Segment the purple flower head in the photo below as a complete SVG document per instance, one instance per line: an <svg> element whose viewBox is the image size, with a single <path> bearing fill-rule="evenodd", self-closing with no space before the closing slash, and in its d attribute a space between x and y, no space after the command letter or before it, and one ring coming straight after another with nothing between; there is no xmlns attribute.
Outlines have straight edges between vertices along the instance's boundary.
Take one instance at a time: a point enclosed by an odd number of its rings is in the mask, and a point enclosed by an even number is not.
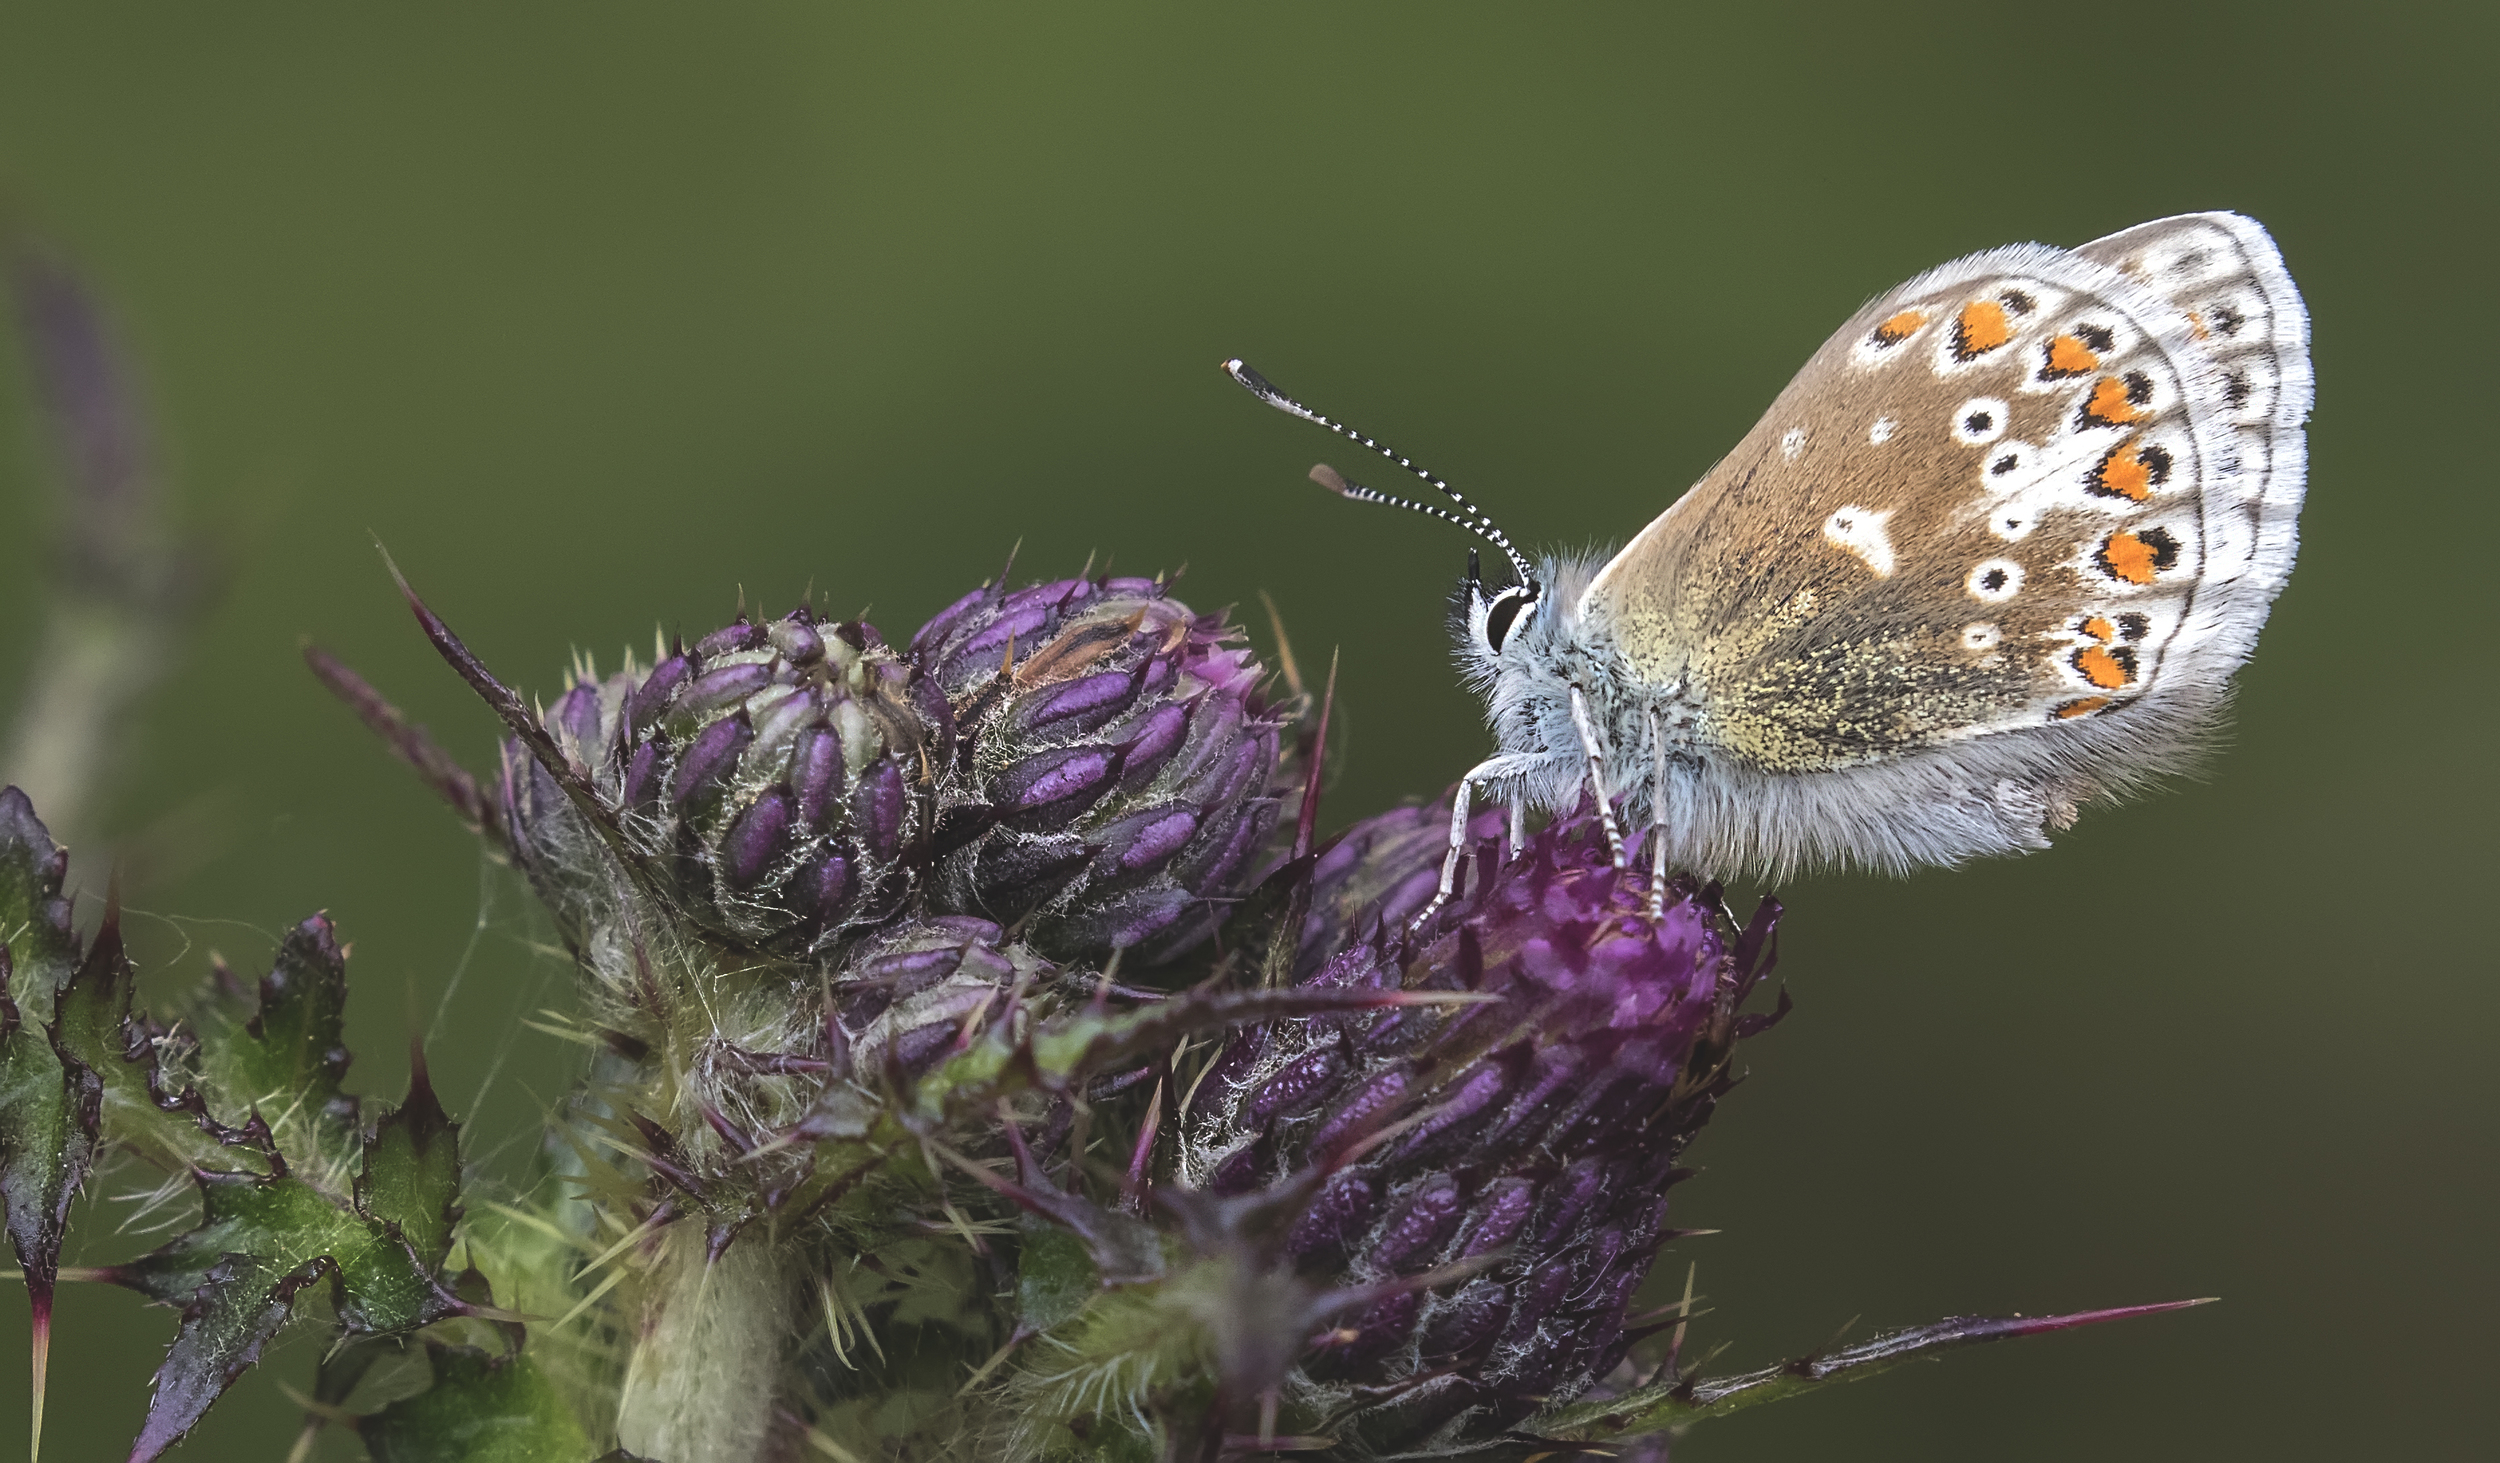
<svg viewBox="0 0 2500 1463"><path fill-rule="evenodd" d="M1077 578L1011 589L995 583L962 598L912 638L908 658L949 703L956 750L939 798L930 907L1023 925L1028 941L1060 958L1100 958L1117 949L1149 962L1177 954L1206 936L1254 875L1276 825L1280 725L1257 691L1264 672L1221 615L1195 615L1159 579Z"/></svg>
<svg viewBox="0 0 2500 1463"><path fill-rule="evenodd" d="M1198 1095L1182 1150L1183 1177L1216 1196L1309 1192L1282 1241L1287 1261L1313 1286L1374 1297L1315 1335L1299 1366L1303 1384L1353 1411L1352 1429L1369 1448L1393 1452L1486 1436L1583 1389L1612 1369L1635 1339L1624 1318L1668 1231L1665 1191L1683 1175L1676 1162L1728 1083L1732 1044L1766 1020L1736 1014L1762 973L1777 908L1769 902L1742 933L1725 924L1716 891L1677 881L1659 918L1648 916L1645 880L1613 869L1592 818L1562 819L1506 858L1495 822L1479 823L1457 898L1421 928L1406 928L1436 883L1449 828L1446 809L1399 811L1357 826L1316 864L1303 983L1481 993L1495 1001L1273 1022L1235 1037Z"/></svg>
<svg viewBox="0 0 2500 1463"><path fill-rule="evenodd" d="M866 623L823 623L805 608L761 624L745 618L661 656L653 666L575 682L541 717L560 752L590 779L602 808L675 909L696 924L741 943L792 953L816 951L900 912L918 885L939 773L952 753L952 726L945 700ZM574 913L590 895L602 846L555 778L515 742L506 756L505 812L524 863L558 914Z"/></svg>

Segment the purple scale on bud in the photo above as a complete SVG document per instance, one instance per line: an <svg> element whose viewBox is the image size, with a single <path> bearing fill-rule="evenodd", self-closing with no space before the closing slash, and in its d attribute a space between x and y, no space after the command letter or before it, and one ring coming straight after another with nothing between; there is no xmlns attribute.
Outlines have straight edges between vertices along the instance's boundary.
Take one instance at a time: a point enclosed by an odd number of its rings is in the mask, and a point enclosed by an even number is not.
<svg viewBox="0 0 2500 1463"><path fill-rule="evenodd" d="M1262 1125L1275 1116L1294 1114L1321 1095L1333 1094L1338 1088L1349 1060L1340 1046L1328 1046L1294 1061L1266 1081L1252 1097L1246 1109L1252 1121Z"/></svg>
<svg viewBox="0 0 2500 1463"><path fill-rule="evenodd" d="M707 719L709 714L742 704L750 697L773 683L772 667L757 661L723 666L700 674L673 700L669 709L674 716L697 722Z"/></svg>
<svg viewBox="0 0 2500 1463"><path fill-rule="evenodd" d="M803 667L813 664L824 656L825 650L822 638L811 624L792 618L773 621L767 629L767 639L779 655L793 666Z"/></svg>
<svg viewBox="0 0 2500 1463"><path fill-rule="evenodd" d="M943 782L930 906L1020 924L1028 940L1058 958L1101 960L1117 948L1146 963L1177 956L1206 937L1249 886L1278 827L1280 723L1259 693L1263 671L1221 616L1197 616L1158 581L1128 577L990 588L950 605L912 638L908 658L947 702L954 733L953 775Z"/></svg>
<svg viewBox="0 0 2500 1463"><path fill-rule="evenodd" d="M690 803L710 792L713 785L734 769L738 756L753 737L753 730L743 720L731 718L712 722L699 733L678 764L671 786L671 798L680 805Z"/></svg>
<svg viewBox="0 0 2500 1463"><path fill-rule="evenodd" d="M834 1012L856 1066L870 1072L891 1064L906 1076L916 1076L957 1048L960 1041L993 1021L1010 1019L1011 1002L1003 998L1018 985L1043 981L1051 969L1020 945L1005 945L1000 927L982 919L956 916L901 920L860 943L831 984Z"/></svg>
<svg viewBox="0 0 2500 1463"><path fill-rule="evenodd" d="M801 731L794 745L790 781L796 796L795 808L801 824L810 829L821 828L840 791L843 771L842 750L838 735L822 727Z"/></svg>
<svg viewBox="0 0 2500 1463"><path fill-rule="evenodd" d="M721 852L724 871L732 884L744 888L756 883L782 851L793 813L789 796L777 789L767 792L738 816L724 839Z"/></svg>
<svg viewBox="0 0 2500 1463"><path fill-rule="evenodd" d="M637 736L647 729L691 675L692 661L682 653L661 660L649 674L631 687L627 694L626 703L630 732Z"/></svg>
<svg viewBox="0 0 2500 1463"><path fill-rule="evenodd" d="M889 755L864 771L852 796L852 817L863 856L878 862L891 860L897 852L907 809L907 790L902 770Z"/></svg>
<svg viewBox="0 0 2500 1463"><path fill-rule="evenodd" d="M695 648L696 657L707 660L724 655L752 651L767 642L767 630L742 618L730 625L714 631L702 638Z"/></svg>
<svg viewBox="0 0 2500 1463"><path fill-rule="evenodd" d="M639 886L658 894L675 916L735 943L786 955L821 957L906 907L923 880L940 778L954 755L952 721L944 696L867 625L824 623L804 609L760 624L742 619L641 670L577 682L545 713L545 723L589 778L611 826L603 837L516 743L507 757L506 810L525 866L560 917L582 922L617 879L620 852Z"/></svg>
<svg viewBox="0 0 2500 1463"><path fill-rule="evenodd" d="M1421 927L1407 927L1429 900L1447 845L1447 807L1404 810L1356 827L1314 862L1297 976L1305 984L1483 993L1496 1001L1406 1007L1377 1016L1282 1019L1234 1037L1198 1091L1180 1147L1181 1179L1239 1194L1264 1188L1301 1211L1287 1222L1288 1248L1307 1283L1351 1292L1413 1280L1404 1300L1387 1292L1317 1336L1301 1364L1311 1406L1344 1422L1332 1430L1368 1454L1460 1449L1587 1389L1630 1345L1623 1321L1662 1244L1665 1190L1684 1174L1675 1161L1726 1090L1733 1043L1765 1020L1736 1013L1761 976L1775 908L1769 902L1742 936L1722 924L1716 892L1677 881L1652 920L1644 878L1614 870L1591 817L1561 819L1509 858L1498 817L1477 821L1459 896Z"/></svg>
<svg viewBox="0 0 2500 1463"><path fill-rule="evenodd" d="M1082 747L1042 753L1004 772L994 785L996 799L992 805L996 816L1022 831L1055 831L1082 814L1107 791L1118 773L1117 749Z"/></svg>
<svg viewBox="0 0 2500 1463"><path fill-rule="evenodd" d="M1105 827L1101 840L1110 866L1116 876L1135 877L1153 873L1188 845L1203 820L1193 808L1148 810Z"/></svg>

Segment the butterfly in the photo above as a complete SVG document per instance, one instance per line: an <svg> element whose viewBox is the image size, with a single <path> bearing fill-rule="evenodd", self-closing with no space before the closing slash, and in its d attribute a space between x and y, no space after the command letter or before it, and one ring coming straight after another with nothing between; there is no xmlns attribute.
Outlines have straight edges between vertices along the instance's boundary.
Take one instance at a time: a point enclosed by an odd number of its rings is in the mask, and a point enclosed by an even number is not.
<svg viewBox="0 0 2500 1463"><path fill-rule="evenodd" d="M1497 749L1460 779L1441 897L1448 897L1477 793L1508 804L1516 848L1530 809L1561 813L1592 792L1618 867L1626 863L1625 822L1646 830L1653 892L1671 865L1726 878L1854 866L1894 872L2040 848L2088 803L2125 796L2191 766L2225 712L2230 676L2246 660L2295 559L2312 386L2306 309L2270 235L2253 219L2218 211L2154 220L2070 250L2029 243L1980 252L1924 273L1868 304L1820 348L1737 447L1615 554L1528 559L1474 503L1394 451L1295 402L1237 359L1226 371L1267 402L1390 457L1449 497L1450 510L1362 487L1321 465L1312 476L1347 497L1415 508L1469 528L1508 556L1514 578L1489 586L1472 552L1453 618L1462 671L1484 698Z"/></svg>

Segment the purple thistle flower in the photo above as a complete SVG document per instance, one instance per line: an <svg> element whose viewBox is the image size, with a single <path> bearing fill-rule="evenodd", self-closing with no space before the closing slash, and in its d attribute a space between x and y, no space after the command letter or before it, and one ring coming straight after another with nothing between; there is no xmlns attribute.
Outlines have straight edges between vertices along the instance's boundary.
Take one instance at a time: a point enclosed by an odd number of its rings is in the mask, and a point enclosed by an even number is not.
<svg viewBox="0 0 2500 1463"><path fill-rule="evenodd" d="M865 622L823 623L803 609L764 624L741 619L661 658L650 670L576 682L540 718L557 749L594 787L600 808L677 911L710 930L759 947L806 954L900 913L919 884L938 771L947 763L953 732L945 700ZM605 850L558 779L518 742L507 744L504 814L523 862L558 913L576 915L594 895Z"/></svg>
<svg viewBox="0 0 2500 1463"><path fill-rule="evenodd" d="M958 733L952 778L941 786L931 906L1005 922L1023 920L1027 939L1058 958L1098 957L1123 949L1151 962L1173 956L1204 938L1255 874L1278 819L1279 724L1257 691L1264 672L1221 615L1195 615L1157 579L1078 578L1008 590L995 583L962 598L915 634L908 654L948 700Z"/></svg>
<svg viewBox="0 0 2500 1463"><path fill-rule="evenodd" d="M1358 826L1316 864L1304 984L1486 992L1499 1002L1275 1022L1235 1037L1201 1091L1180 1153L1183 1178L1215 1197L1309 1194L1283 1232L1283 1256L1307 1285L1374 1296L1312 1336L1287 1391L1307 1410L1351 1414L1336 1430L1382 1452L1482 1439L1583 1391L1614 1368L1639 1335L1624 1318L1668 1230L1665 1191L1684 1175L1677 1160L1729 1084L1732 1045L1775 1018L1739 1016L1738 1008L1766 972L1777 906L1769 900L1741 933L1725 925L1715 891L1678 880L1660 919L1647 917L1644 881L1614 869L1589 817L1558 821L1505 862L1494 825L1482 824L1461 896L1420 930L1404 924L1428 896L1446 845L1447 811L1403 810Z"/></svg>

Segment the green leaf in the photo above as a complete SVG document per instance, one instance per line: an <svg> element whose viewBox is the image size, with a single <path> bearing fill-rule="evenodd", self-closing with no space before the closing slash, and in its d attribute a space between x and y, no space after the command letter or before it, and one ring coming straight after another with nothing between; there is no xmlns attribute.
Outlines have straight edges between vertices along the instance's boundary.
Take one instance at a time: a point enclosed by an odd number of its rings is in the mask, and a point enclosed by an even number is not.
<svg viewBox="0 0 2500 1463"><path fill-rule="evenodd" d="M33 1024L50 1020L54 993L69 980L79 961L79 946L71 923L71 901L62 894L68 854L57 846L22 792L13 786L0 789L0 942L4 942L13 965L6 993Z"/></svg>
<svg viewBox="0 0 2500 1463"><path fill-rule="evenodd" d="M96 1074L77 1062L63 1063L44 1034L23 1022L16 1004L0 992L0 1200L5 1202L6 1226L28 1290L31 1320L31 1456L39 1456L44 1410L52 1304L60 1254L72 1202L93 1166L103 1088ZM0 944L0 986L6 983L12 961L8 947Z"/></svg>
<svg viewBox="0 0 2500 1463"><path fill-rule="evenodd" d="M500 1359L476 1349L428 1346L435 1379L430 1389L386 1407L359 1422L359 1432L375 1463L588 1463L594 1449L584 1429L527 1354Z"/></svg>
<svg viewBox="0 0 2500 1463"><path fill-rule="evenodd" d="M1050 1331L1076 1315L1101 1288L1101 1276L1083 1239L1062 1226L1029 1213L1021 1218L1022 1241L1018 1267L1018 1330L1034 1332Z"/></svg>
<svg viewBox="0 0 2500 1463"><path fill-rule="evenodd" d="M384 1222L357 1214L299 1179L203 1171L195 1176L202 1195L202 1223L151 1254L109 1272L112 1279L164 1302L182 1304L215 1279L213 1272L230 1256L248 1256L276 1275L289 1273L316 1259L330 1260L336 1268L338 1316L347 1335L401 1332L462 1311L461 1303L444 1289L402 1236Z"/></svg>
<svg viewBox="0 0 2500 1463"><path fill-rule="evenodd" d="M446 1259L460 1212L457 1201L459 1183L458 1128L443 1111L431 1087L421 1050L412 1051L411 1085L405 1101L382 1119L364 1146L364 1165L354 1190L357 1210L396 1229L429 1271L438 1270Z"/></svg>
<svg viewBox="0 0 2500 1463"><path fill-rule="evenodd" d="M255 1257L239 1254L228 1257L209 1270L194 1300L185 1309L178 1337L157 1373L151 1407L131 1453L131 1463L146 1463L180 1440L224 1391L259 1359L262 1348L289 1319L297 1293L335 1267L327 1257L316 1257L288 1272Z"/></svg>
<svg viewBox="0 0 2500 1463"><path fill-rule="evenodd" d="M222 1391L258 1360L261 1348L289 1317L301 1288L327 1275L340 1331L349 1336L403 1333L469 1309L438 1282L395 1225L354 1212L299 1179L201 1171L202 1224L137 1262L113 1268L105 1277L166 1302L186 1305L181 1331L157 1376L156 1394L132 1460L152 1458L190 1429Z"/></svg>
<svg viewBox="0 0 2500 1463"><path fill-rule="evenodd" d="M82 1064L101 1079L102 1140L125 1147L169 1171L269 1167L276 1158L262 1134L252 1128L230 1129L213 1121L201 1096L189 1087L173 1097L163 1093L153 1035L131 1015L133 972L122 945L117 908L108 904L105 918L76 973L60 989L53 1007L52 1044L64 1061Z"/></svg>
<svg viewBox="0 0 2500 1463"><path fill-rule="evenodd" d="M1532 1436L1536 1444L1600 1442L1661 1431L1842 1382L1857 1380L1945 1349L2184 1309L2207 1302L2192 1300L2037 1317L1990 1318L1958 1317L1882 1335L1859 1344L1804 1356L1756 1371L1722 1378L1672 1377L1615 1397L1573 1405L1523 1424L1519 1433Z"/></svg>
<svg viewBox="0 0 2500 1463"><path fill-rule="evenodd" d="M325 1187L341 1187L358 1153L358 1104L340 1090L351 1057L344 1040L345 962L331 921L317 913L288 933L259 989L258 1009L240 1031L205 1046L203 1080L214 1107L232 1116L256 1111L268 1124L279 1149L293 1169Z"/></svg>
<svg viewBox="0 0 2500 1463"><path fill-rule="evenodd" d="M29 1293L32 1337L31 1456L40 1455L53 1292L71 1204L92 1167L101 1119L102 1082L95 1072L74 1059L65 1060L39 1023L51 1015L57 990L71 978L79 960L69 901L61 893L67 862L22 792L0 788L0 1208Z"/></svg>

